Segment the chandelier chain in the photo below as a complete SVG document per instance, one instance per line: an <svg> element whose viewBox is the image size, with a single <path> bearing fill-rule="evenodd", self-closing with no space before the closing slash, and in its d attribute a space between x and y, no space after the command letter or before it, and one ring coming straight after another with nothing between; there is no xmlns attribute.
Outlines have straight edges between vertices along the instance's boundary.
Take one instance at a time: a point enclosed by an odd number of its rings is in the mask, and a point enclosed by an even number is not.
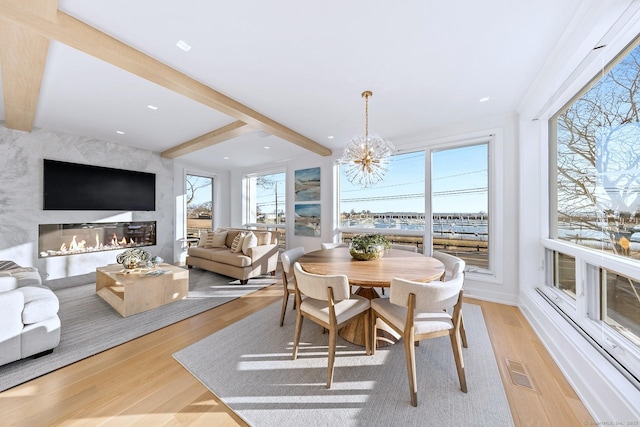
<svg viewBox="0 0 640 427"><path fill-rule="evenodd" d="M369 91L364 91L362 95L365 99L365 138L368 138L368 101L370 95L371 97L371 92Z"/></svg>

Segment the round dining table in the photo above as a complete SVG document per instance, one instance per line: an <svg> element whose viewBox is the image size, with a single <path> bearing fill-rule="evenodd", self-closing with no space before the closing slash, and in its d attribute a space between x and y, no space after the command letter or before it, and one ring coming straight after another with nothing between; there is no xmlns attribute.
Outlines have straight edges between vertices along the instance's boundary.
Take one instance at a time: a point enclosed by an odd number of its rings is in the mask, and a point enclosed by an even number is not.
<svg viewBox="0 0 640 427"><path fill-rule="evenodd" d="M369 299L381 297L374 288L387 288L391 286L392 279L396 277L419 282L428 282L440 279L446 270L443 263L432 257L409 251L394 249L386 251L382 257L374 260L362 261L351 258L348 247L335 248L310 252L297 259L303 270L309 273L323 275L347 275L350 285L359 287L356 293ZM347 325L340 330L339 334L348 341L358 345L364 345L364 320L357 320ZM390 328L378 319L378 347L395 343L397 336Z"/></svg>

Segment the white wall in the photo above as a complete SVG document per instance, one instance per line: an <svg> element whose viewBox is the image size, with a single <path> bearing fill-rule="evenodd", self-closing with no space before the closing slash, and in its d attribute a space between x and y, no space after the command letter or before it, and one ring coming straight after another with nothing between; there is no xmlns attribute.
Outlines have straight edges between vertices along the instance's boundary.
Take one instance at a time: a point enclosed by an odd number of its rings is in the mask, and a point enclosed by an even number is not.
<svg viewBox="0 0 640 427"><path fill-rule="evenodd" d="M171 160L163 159L157 153L118 145L110 142L94 140L36 128L30 133L7 129L2 122L0 129L0 229L0 259L12 260L21 265L37 267L45 280L53 287L61 287L69 284L88 283L94 280L96 267L115 263L115 258L121 250L38 259L38 224L127 221L157 221L157 245L144 248L153 255L158 255L167 260L173 259L174 243L173 192L163 190L173 188L173 168ZM97 211L43 211L43 162L44 158L84 164L156 173L156 211L148 212Z"/></svg>
<svg viewBox="0 0 640 427"><path fill-rule="evenodd" d="M521 309L564 374L597 422L620 423L636 421L640 418L640 392L627 380L588 342L573 328L535 291L536 287L544 286L544 248L540 240L548 235L548 144L547 119L559 109L629 42L640 32L640 4L629 1L607 2L589 1L585 3L550 57L546 67L540 73L537 80L520 106L519 141L520 195L519 253L520 257L518 281L521 289ZM594 52L593 47L602 45L607 46Z"/></svg>

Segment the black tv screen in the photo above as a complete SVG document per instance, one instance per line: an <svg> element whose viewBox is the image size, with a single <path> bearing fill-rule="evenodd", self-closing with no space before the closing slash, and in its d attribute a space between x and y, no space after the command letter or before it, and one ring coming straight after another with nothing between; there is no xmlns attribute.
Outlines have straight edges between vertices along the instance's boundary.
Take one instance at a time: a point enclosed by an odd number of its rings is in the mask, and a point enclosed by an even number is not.
<svg viewBox="0 0 640 427"><path fill-rule="evenodd" d="M151 211L155 210L155 174L151 173L110 168L44 159L44 168L43 181L44 193L43 210L102 210Z"/></svg>

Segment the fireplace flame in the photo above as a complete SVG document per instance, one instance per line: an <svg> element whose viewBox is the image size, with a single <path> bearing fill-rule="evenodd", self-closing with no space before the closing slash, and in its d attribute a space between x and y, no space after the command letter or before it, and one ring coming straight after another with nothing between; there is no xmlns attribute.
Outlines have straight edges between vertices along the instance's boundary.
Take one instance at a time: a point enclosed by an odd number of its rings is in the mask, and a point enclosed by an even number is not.
<svg viewBox="0 0 640 427"><path fill-rule="evenodd" d="M41 231L40 241L40 245L48 245L41 248L39 253L41 258L53 256L73 255L79 253L85 253L101 251L115 250L125 248L143 246L147 246L151 243L146 240L147 235L143 235L143 240L139 242L137 236L140 234L137 227L131 226L124 228L117 223L114 228L121 229L123 232L98 228L99 231L93 230L83 224L78 224L76 228L63 229L68 231L59 236L55 232L52 237L51 233ZM129 234L133 234L137 237L135 239ZM42 243L48 240L48 243Z"/></svg>

